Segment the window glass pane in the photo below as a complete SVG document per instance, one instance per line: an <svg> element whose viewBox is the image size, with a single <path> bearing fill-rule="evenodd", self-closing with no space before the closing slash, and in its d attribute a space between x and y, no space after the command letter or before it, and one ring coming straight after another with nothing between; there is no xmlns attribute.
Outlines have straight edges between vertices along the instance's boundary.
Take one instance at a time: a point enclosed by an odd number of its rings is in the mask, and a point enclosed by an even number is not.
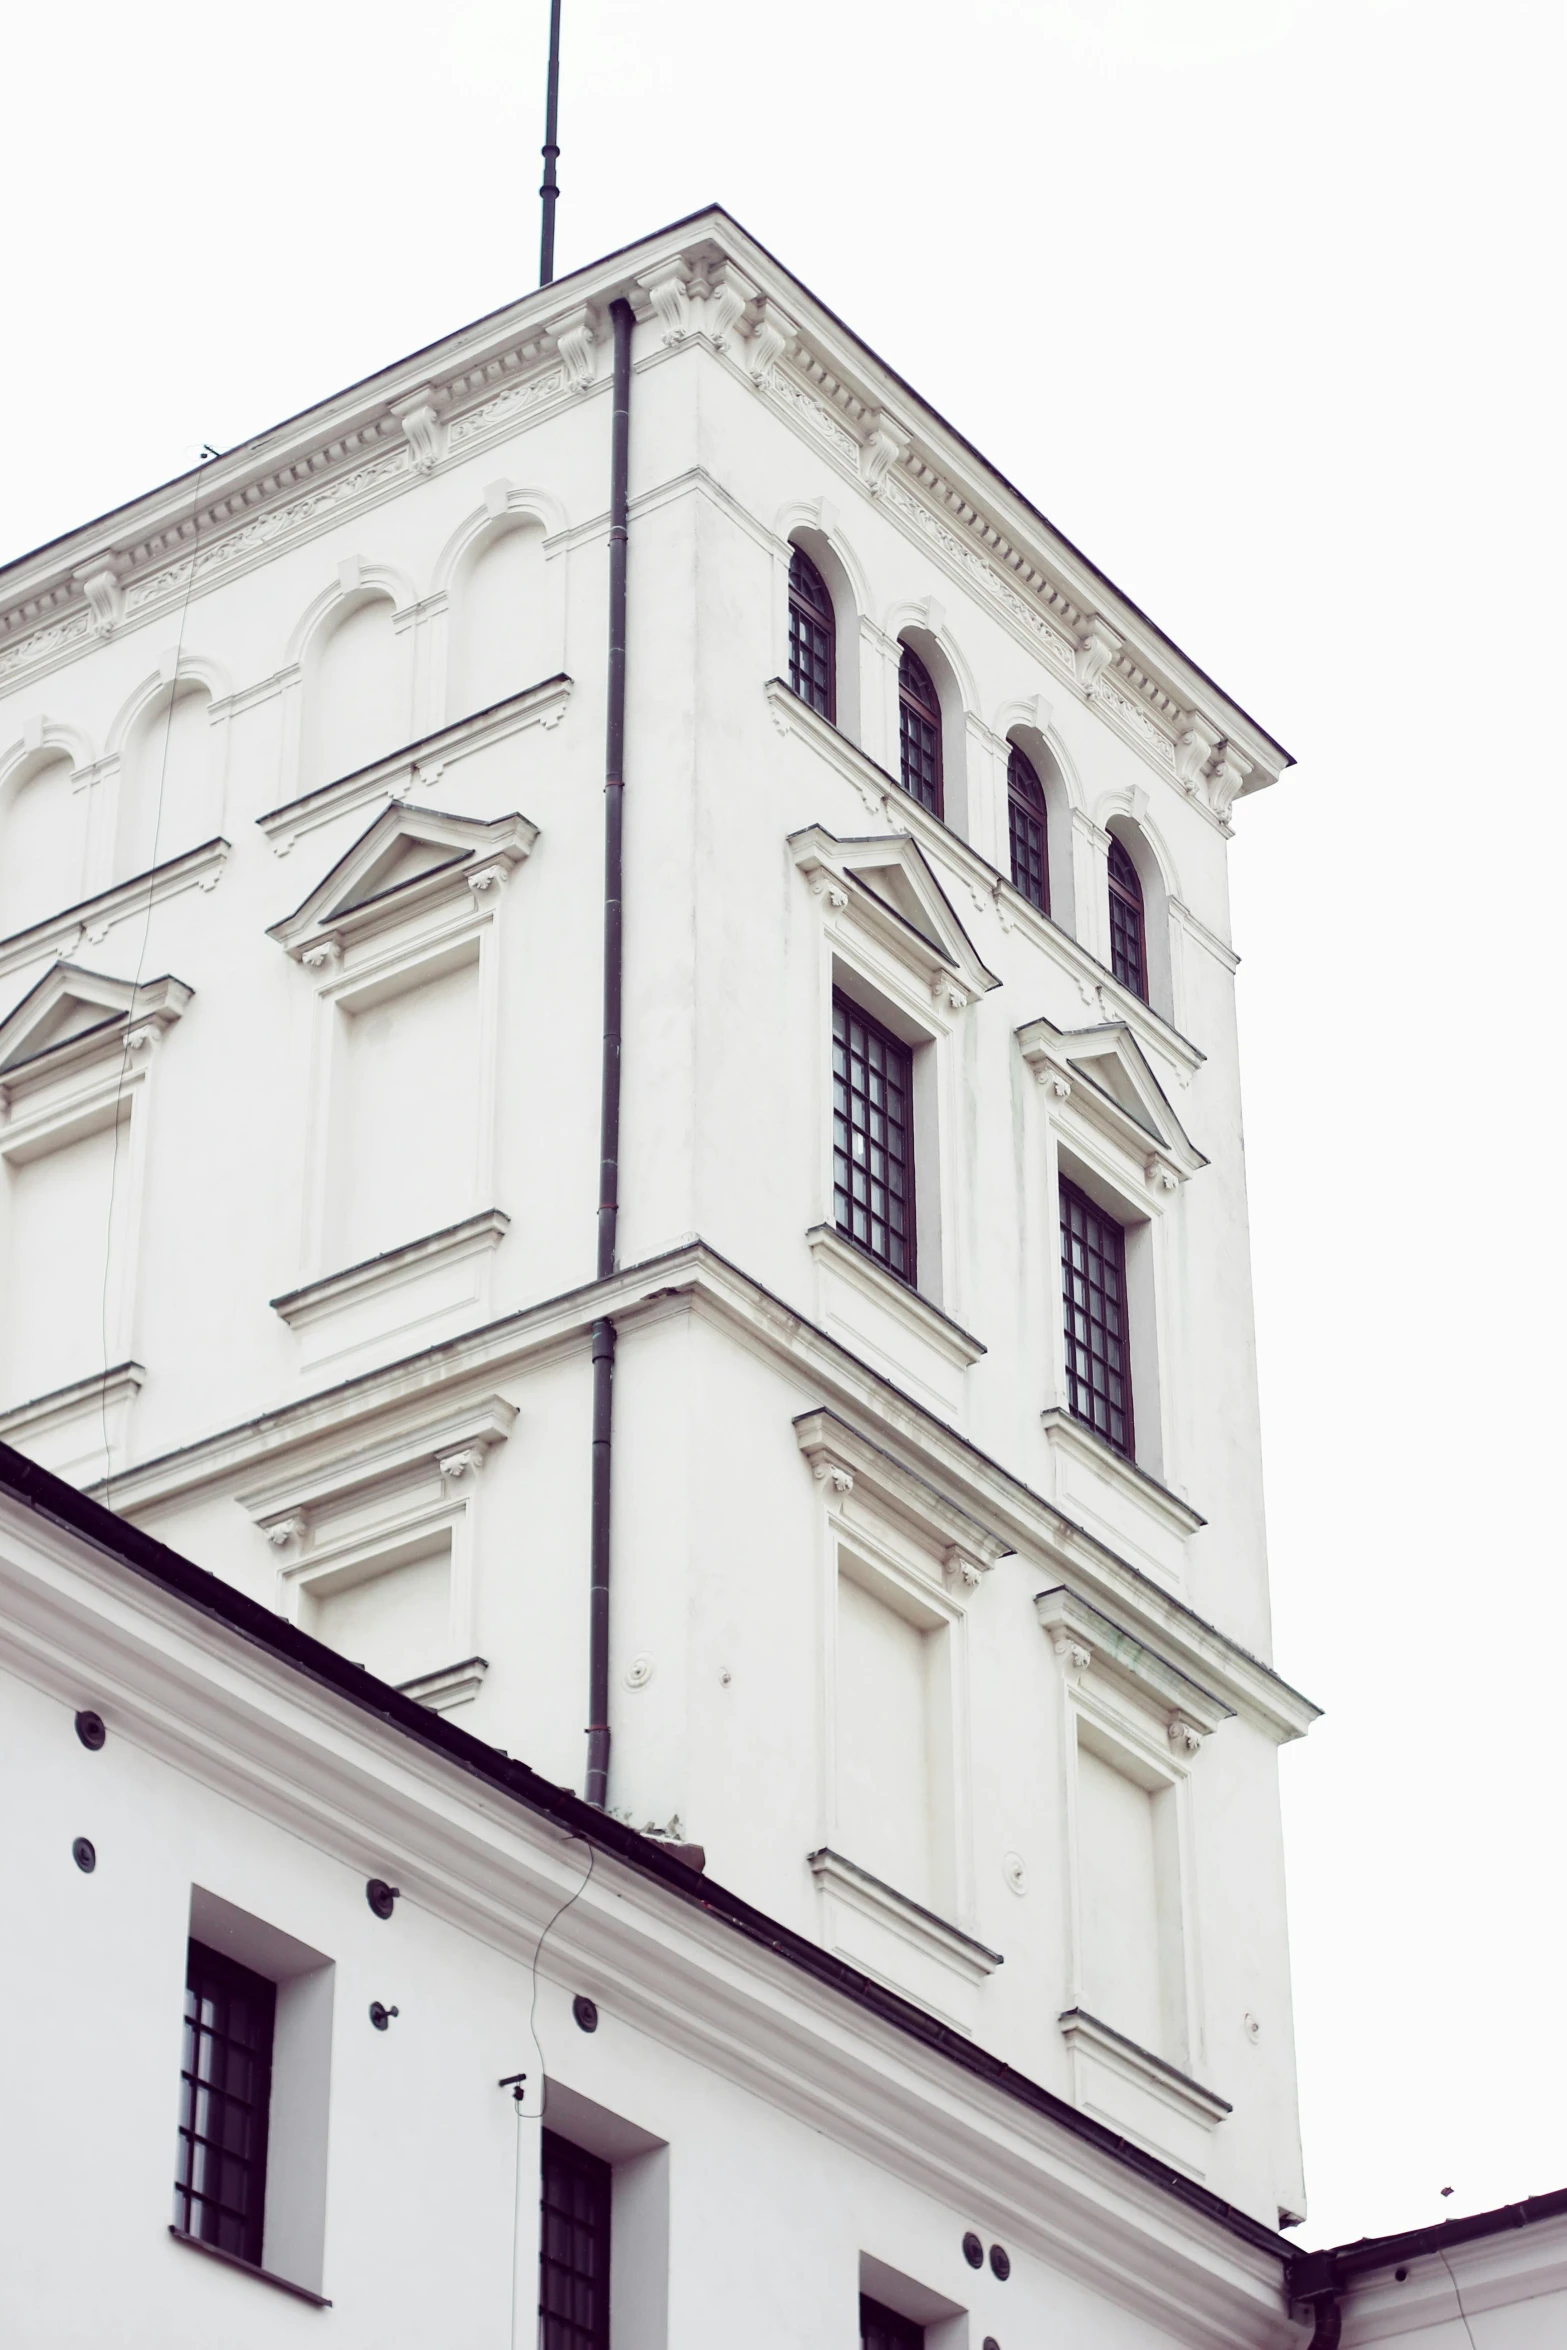
<svg viewBox="0 0 1567 2350"><path fill-rule="evenodd" d="M914 1177L912 1123L912 1053L844 997L835 993L833 1072L834 1216L837 1229L906 1282L915 1280Z"/></svg>
<svg viewBox="0 0 1567 2350"><path fill-rule="evenodd" d="M1060 1188L1063 1293L1068 1409L1128 1458L1133 1454L1132 1400L1125 1314L1124 1234L1121 1227L1063 1178Z"/></svg>
<svg viewBox="0 0 1567 2350"><path fill-rule="evenodd" d="M908 793L938 817L943 813L940 704L930 675L916 655L905 646L900 658L900 728L901 784Z"/></svg>
<svg viewBox="0 0 1567 2350"><path fill-rule="evenodd" d="M193 1939L188 1946L185 2037L181 2079L175 2191L175 2224L180 2229L259 2266L262 2248L275 1985Z"/></svg>
<svg viewBox="0 0 1567 2350"><path fill-rule="evenodd" d="M611 2166L545 2129L542 2135L539 2331L539 2350L609 2350Z"/></svg>
<svg viewBox="0 0 1567 2350"><path fill-rule="evenodd" d="M792 550L789 581L790 682L792 689L830 721L835 721L835 622L830 596L814 564L797 548Z"/></svg>
<svg viewBox="0 0 1567 2350"><path fill-rule="evenodd" d="M1114 977L1143 1000L1147 1001L1144 913L1141 884L1130 856L1120 841L1112 836L1109 857L1109 905L1111 925L1111 964Z"/></svg>

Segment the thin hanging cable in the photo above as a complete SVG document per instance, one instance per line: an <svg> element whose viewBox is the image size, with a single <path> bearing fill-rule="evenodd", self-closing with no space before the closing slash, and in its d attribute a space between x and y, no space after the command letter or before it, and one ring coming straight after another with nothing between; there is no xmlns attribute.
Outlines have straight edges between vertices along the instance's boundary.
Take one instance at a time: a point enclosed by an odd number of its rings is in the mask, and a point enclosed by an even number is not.
<svg viewBox="0 0 1567 2350"><path fill-rule="evenodd" d="M550 1917L538 1937L531 1964L531 1984L528 2032L538 2057L541 2091L538 2115L525 2117L543 2121L548 2105L548 2073L543 2050L536 2031L536 2014L539 1960L546 1940L566 1911L582 1896L594 1873L595 1848L588 1844L588 1866L580 1883ZM520 2085L513 2092L516 2123L510 2318L508 2340L509 2350L517 2350L517 2271L520 2234L522 2122L525 2118Z"/></svg>
<svg viewBox="0 0 1567 2350"><path fill-rule="evenodd" d="M172 680L169 684L149 864L149 878L130 1006L130 1018L121 1047L121 1056L111 1117L111 1157L100 1305L100 1348L103 1364L100 1392L100 1430L104 1460L103 1503L110 1507L112 1482L112 1450L108 1431L109 1339L109 1301L114 1252L113 1241L123 1095L129 1071L137 999L142 982L156 889L150 876L157 866L170 747L187 619L196 576L201 495L199 475L190 518L192 535L190 565L179 615ZM217 453L204 443L201 464Z"/></svg>
<svg viewBox="0 0 1567 2350"><path fill-rule="evenodd" d="M1445 2250L1438 2245L1438 2253L1453 2285L1459 2313L1465 2328L1471 2350L1476 2350L1475 2340L1467 2313L1464 2308L1462 2297L1458 2282Z"/></svg>
<svg viewBox="0 0 1567 2350"><path fill-rule="evenodd" d="M560 150L557 142L561 0L551 0L545 141L542 149L544 174L540 192L542 207L539 283L541 287L554 282L555 214L558 192L556 168Z"/></svg>

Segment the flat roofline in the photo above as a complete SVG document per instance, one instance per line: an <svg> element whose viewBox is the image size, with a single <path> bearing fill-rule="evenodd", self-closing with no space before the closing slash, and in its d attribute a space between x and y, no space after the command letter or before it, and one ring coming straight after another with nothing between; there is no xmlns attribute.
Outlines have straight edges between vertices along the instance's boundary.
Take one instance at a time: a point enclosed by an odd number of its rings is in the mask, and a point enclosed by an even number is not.
<svg viewBox="0 0 1567 2350"><path fill-rule="evenodd" d="M690 1867L664 1848L390 1686L0 1441L0 1491L91 1545L94 1549L445 1759L528 1810L550 1818L725 1925L1031 2111L1046 2118L1248 2245L1288 2263L1294 2248L1276 2231L1105 2127L959 2033Z"/></svg>
<svg viewBox="0 0 1567 2350"><path fill-rule="evenodd" d="M1567 2216L1567 2187L1477 2213L1382 2237L1367 2237L1330 2248L1293 2254L1287 2269L1287 2288L1290 2300L1304 2300L1340 2291L1351 2278L1427 2254L1442 2254L1461 2245Z"/></svg>
<svg viewBox="0 0 1567 2350"><path fill-rule="evenodd" d="M1064 548L1277 752L1287 768L1297 763L1292 753L1070 538L992 461L783 262L718 202L711 202L580 266L547 286L516 297L344 385L218 455L228 459L305 420L319 408L372 384L380 377L406 367L455 340L476 331L540 294L554 299L577 278L597 273L629 253L707 220L722 220L777 268L913 402L927 413ZM1 564L0 576L104 525L136 504L195 480L206 467L197 465Z"/></svg>

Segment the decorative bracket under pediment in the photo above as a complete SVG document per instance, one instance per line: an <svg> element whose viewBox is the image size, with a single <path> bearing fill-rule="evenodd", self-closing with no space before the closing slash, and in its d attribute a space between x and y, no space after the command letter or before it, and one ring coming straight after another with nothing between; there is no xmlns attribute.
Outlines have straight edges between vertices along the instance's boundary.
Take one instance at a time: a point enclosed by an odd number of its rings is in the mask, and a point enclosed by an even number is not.
<svg viewBox="0 0 1567 2350"><path fill-rule="evenodd" d="M328 967L340 957L347 939L466 889L479 898L498 893L516 866L529 855L538 837L537 827L518 813L487 821L398 804L387 807L290 917L269 928L269 935L310 968Z"/></svg>
<svg viewBox="0 0 1567 2350"><path fill-rule="evenodd" d="M916 978L942 1013L959 1012L1001 982L982 962L929 863L912 837L904 832L843 841L817 825L789 836L789 847L814 896L823 902L830 924L858 932Z"/></svg>
<svg viewBox="0 0 1567 2350"><path fill-rule="evenodd" d="M1063 1031L1042 1017L1016 1031L1023 1060L1032 1069L1054 1113L1082 1123L1140 1167L1147 1186L1156 1196L1170 1193L1209 1162L1190 1140L1129 1026L1117 1021L1078 1031Z"/></svg>

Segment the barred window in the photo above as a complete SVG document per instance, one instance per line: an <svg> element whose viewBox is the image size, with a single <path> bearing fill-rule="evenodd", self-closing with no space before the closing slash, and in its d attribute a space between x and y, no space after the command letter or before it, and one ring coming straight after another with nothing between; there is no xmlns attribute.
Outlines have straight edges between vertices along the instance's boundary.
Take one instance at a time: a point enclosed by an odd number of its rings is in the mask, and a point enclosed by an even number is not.
<svg viewBox="0 0 1567 2350"><path fill-rule="evenodd" d="M925 2332L922 2327L863 2294L860 2300L860 2330L862 2350L923 2350Z"/></svg>
<svg viewBox="0 0 1567 2350"><path fill-rule="evenodd" d="M1129 1458L1133 1455L1133 1421L1126 1307L1124 1231L1064 1177L1059 1185L1068 1408L1072 1415L1090 1426L1116 1450Z"/></svg>
<svg viewBox="0 0 1567 2350"><path fill-rule="evenodd" d="M793 690L830 722L835 722L835 618L831 597L817 568L798 547L791 549L789 576L789 638L790 684Z"/></svg>
<svg viewBox="0 0 1567 2350"><path fill-rule="evenodd" d="M912 1116L912 1053L846 998L835 992L833 1003L834 1211L837 1230L911 1285L915 1279L914 1174Z"/></svg>
<svg viewBox="0 0 1567 2350"><path fill-rule="evenodd" d="M275 1984L193 1939L188 1948L175 2203L176 2230L257 2266L261 2264L275 2001Z"/></svg>
<svg viewBox="0 0 1567 2350"><path fill-rule="evenodd" d="M546 2129L542 2134L539 2332L539 2350L609 2350L611 2166Z"/></svg>
<svg viewBox="0 0 1567 2350"><path fill-rule="evenodd" d="M943 788L941 742L941 710L936 690L927 669L914 652L906 646L901 649L899 680L901 777L903 789L939 818L943 812Z"/></svg>
<svg viewBox="0 0 1567 2350"><path fill-rule="evenodd" d="M1112 835L1109 854L1109 903L1111 927L1111 965L1114 977L1143 1000L1147 1001L1144 906L1141 882L1131 858L1121 841Z"/></svg>
<svg viewBox="0 0 1567 2350"><path fill-rule="evenodd" d="M1050 909L1047 848L1046 805L1043 790L1033 765L1015 744L1009 750L1008 775L1011 875L1015 887L1047 915Z"/></svg>

